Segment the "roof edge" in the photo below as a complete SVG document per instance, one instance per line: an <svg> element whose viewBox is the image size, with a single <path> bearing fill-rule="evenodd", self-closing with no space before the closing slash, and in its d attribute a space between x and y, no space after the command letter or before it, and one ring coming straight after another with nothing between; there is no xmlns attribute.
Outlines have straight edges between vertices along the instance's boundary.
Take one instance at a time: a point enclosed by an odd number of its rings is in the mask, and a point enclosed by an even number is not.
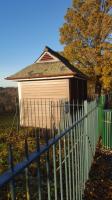
<svg viewBox="0 0 112 200"><path fill-rule="evenodd" d="M69 73L65 74L60 74L54 75L56 74L52 75L45 75L41 76L27 77L28 78L24 77L20 77L16 78L6 77L5 80L16 80L29 79L30 80L34 78L34 79L37 78L35 79L42 78L46 78L50 77L51 78L59 77L68 76L72 76L70 75L74 76L77 74L74 73Z"/></svg>

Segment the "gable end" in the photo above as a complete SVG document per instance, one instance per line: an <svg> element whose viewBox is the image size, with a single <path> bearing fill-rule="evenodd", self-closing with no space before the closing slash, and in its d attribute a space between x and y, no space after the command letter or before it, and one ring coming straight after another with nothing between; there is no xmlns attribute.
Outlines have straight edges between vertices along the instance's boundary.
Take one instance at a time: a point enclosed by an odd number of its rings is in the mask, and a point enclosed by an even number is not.
<svg viewBox="0 0 112 200"><path fill-rule="evenodd" d="M50 55L47 53L43 54L45 55L39 60L41 61L45 61L54 60L54 58Z"/></svg>
<svg viewBox="0 0 112 200"><path fill-rule="evenodd" d="M44 52L36 62L37 63L50 62L56 62L60 60L48 52Z"/></svg>

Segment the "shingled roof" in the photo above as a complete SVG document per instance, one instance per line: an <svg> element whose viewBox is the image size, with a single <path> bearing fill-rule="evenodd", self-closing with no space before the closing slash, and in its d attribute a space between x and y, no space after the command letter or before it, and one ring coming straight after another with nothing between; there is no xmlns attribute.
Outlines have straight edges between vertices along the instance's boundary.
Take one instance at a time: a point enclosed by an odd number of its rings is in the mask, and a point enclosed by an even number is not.
<svg viewBox="0 0 112 200"><path fill-rule="evenodd" d="M77 68L70 64L70 63L68 60L58 53L54 51L48 47L45 47L44 51L38 59L32 64L23 69L15 74L11 76L6 78L8 80L16 80L29 79L38 78L49 77L66 76L71 75L79 77L86 79L88 78L80 71Z"/></svg>

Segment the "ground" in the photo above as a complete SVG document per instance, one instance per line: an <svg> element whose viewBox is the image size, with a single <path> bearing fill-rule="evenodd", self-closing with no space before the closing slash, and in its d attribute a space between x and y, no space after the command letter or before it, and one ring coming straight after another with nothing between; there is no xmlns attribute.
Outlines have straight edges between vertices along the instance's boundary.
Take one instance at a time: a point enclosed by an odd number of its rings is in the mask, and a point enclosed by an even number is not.
<svg viewBox="0 0 112 200"><path fill-rule="evenodd" d="M96 153L93 164L92 165L89 175L89 179L86 184L86 187L84 196L83 200L112 200L112 151L110 150L105 150L99 149L101 150L97 150Z"/></svg>

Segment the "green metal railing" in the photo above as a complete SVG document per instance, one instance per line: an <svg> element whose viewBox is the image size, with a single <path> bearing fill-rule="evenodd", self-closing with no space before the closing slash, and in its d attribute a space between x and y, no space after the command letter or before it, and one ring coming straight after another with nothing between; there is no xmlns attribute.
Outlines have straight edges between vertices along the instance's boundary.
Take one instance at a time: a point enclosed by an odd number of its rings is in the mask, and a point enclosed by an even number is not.
<svg viewBox="0 0 112 200"><path fill-rule="evenodd" d="M103 113L104 126L103 133L102 137L103 145L106 149L112 149L112 110L104 110Z"/></svg>
<svg viewBox="0 0 112 200"><path fill-rule="evenodd" d="M98 131L98 111L96 101L89 103L88 104L86 100L83 105L79 107L76 111L74 101L72 105L68 103L67 113L65 112L66 108L66 102L60 105L62 109L60 109L60 113L61 119L58 128L58 132L55 132L55 125L52 133L53 137L49 140L46 128L45 144L41 145L39 138L37 133L35 140L36 142L36 149L33 153L29 153L29 147L27 139L25 141L25 159L19 163L15 165L14 162L14 150L11 144L9 150L9 161L10 169L0 176L0 197L4 199L9 199L13 200L17 199L21 200L37 200L35 199L44 200L82 200L84 190L86 181L88 180L88 176L95 152L96 145L98 141L99 136Z"/></svg>
<svg viewBox="0 0 112 200"><path fill-rule="evenodd" d="M108 94L108 98L109 102L107 102L108 104L108 106L105 110L105 104L106 96L104 95L101 96L99 100L98 111L99 115L98 113L99 128L99 132L102 137L102 143L104 148L108 149L112 149L112 109L109 109L109 105L110 107L109 103L112 104L112 94Z"/></svg>
<svg viewBox="0 0 112 200"><path fill-rule="evenodd" d="M102 136L104 128L103 117L104 119L104 111L103 113L105 102L105 95L101 95L103 96L100 96L98 103L98 122L99 132L101 136Z"/></svg>

